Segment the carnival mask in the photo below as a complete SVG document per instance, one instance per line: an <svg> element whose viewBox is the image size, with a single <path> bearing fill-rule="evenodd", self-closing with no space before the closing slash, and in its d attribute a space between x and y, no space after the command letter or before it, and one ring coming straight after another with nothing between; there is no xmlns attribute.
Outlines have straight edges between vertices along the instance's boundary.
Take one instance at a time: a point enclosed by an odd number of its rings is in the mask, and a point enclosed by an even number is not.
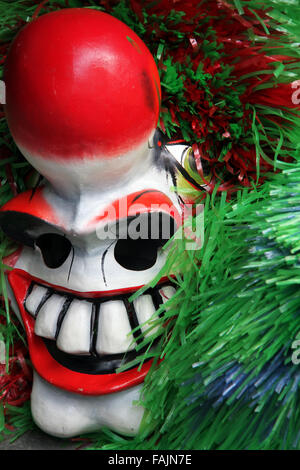
<svg viewBox="0 0 300 470"><path fill-rule="evenodd" d="M13 137L22 154L45 178L38 187L18 195L1 208L0 223L3 231L10 237L20 243L20 249L5 261L14 268L7 274L9 297L12 307L25 327L34 374L31 402L33 418L44 431L57 436L68 437L107 426L116 431L129 435L137 433L144 410L132 402L139 399L141 385L151 365L151 361L116 374L117 367L137 357L136 346L145 336L153 333L151 326L156 310L176 292L169 278L162 278L157 285L130 302L131 295L154 278L165 264L166 253L161 249L180 224L180 202L175 192L169 189L176 181L170 165L162 156L160 134L156 130L160 105L160 82L155 62L145 45L131 29L111 16L91 9L66 9L42 16L28 24L18 35L10 48L5 71L7 120Z"/></svg>

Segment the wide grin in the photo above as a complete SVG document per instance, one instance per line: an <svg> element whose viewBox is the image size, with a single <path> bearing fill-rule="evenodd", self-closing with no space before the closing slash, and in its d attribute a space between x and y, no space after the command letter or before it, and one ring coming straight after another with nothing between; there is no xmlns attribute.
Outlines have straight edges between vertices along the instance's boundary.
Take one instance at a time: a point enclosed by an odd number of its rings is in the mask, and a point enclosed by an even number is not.
<svg viewBox="0 0 300 470"><path fill-rule="evenodd" d="M136 344L146 336L155 332L152 322L155 318L154 312L176 292L169 278L163 278L155 288L146 291L132 303L128 300L132 294L143 286L106 293L82 293L64 290L58 286L50 285L20 269L15 268L8 273L8 279L25 327L31 360L34 368L40 376L53 385L66 390L87 395L96 395L116 392L142 383L152 364L152 358L116 374L116 369L122 364L127 363L142 353L142 350L136 351Z"/></svg>
<svg viewBox="0 0 300 470"><path fill-rule="evenodd" d="M24 305L27 312L35 319L34 328L34 333L43 339L48 351L57 362L71 370L88 374L97 374L114 373L118 367L132 360L137 356L136 345L142 342L145 337L157 332L158 326L152 326L155 311L175 293L175 288L169 284L160 285L147 291L131 303L129 299L133 292L119 295L113 297L83 298L33 282L28 289Z"/></svg>

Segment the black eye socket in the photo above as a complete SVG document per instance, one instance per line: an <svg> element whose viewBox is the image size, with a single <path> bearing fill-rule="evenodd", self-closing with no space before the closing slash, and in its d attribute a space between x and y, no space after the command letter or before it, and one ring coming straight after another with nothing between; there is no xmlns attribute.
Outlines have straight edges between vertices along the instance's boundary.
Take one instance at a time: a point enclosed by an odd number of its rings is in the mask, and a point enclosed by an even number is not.
<svg viewBox="0 0 300 470"><path fill-rule="evenodd" d="M114 255L117 262L123 267L129 270L140 271L151 268L156 262L157 258L158 249L166 244L175 231L175 220L167 214L163 214L159 212L139 215L128 219L127 234L126 238L120 238L117 242L114 249ZM132 238L130 234L134 235Z"/></svg>
<svg viewBox="0 0 300 470"><path fill-rule="evenodd" d="M139 239L135 240L129 239L121 239L117 241L114 250L114 255L117 262L123 267L129 270L140 271L148 269L152 267L155 263L157 259L157 253L158 249L161 244L158 240L149 240Z"/></svg>
<svg viewBox="0 0 300 470"><path fill-rule="evenodd" d="M47 267L54 269L60 267L67 259L72 248L71 242L65 237L61 235L52 233L43 234L38 237L35 242L35 245L40 248L43 258L44 262Z"/></svg>

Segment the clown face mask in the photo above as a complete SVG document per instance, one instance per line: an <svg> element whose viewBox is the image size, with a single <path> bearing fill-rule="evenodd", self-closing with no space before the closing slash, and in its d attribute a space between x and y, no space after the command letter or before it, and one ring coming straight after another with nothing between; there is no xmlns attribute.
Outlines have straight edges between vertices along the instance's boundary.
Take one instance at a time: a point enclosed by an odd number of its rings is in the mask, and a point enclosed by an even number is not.
<svg viewBox="0 0 300 470"><path fill-rule="evenodd" d="M7 275L9 298L12 306L25 328L34 374L31 404L34 421L46 432L61 437L70 437L107 426L118 432L129 435L137 433L144 410L133 402L139 399L141 385L151 365L151 360L117 374L117 367L137 357L136 345L152 332L151 323L158 308L176 292L169 278L162 278L155 287L147 290L133 301L128 301L131 295L154 278L165 265L166 255L162 248L180 224L180 202L169 186L174 184L174 173L166 170L158 134L155 130L159 114L160 96L159 76L152 56L142 41L124 24L110 16L90 9L67 9L45 15L27 25L18 35L12 45L7 59L5 77L7 102L6 115L11 132L17 145L25 157L45 178L38 188L23 193L11 200L0 211L0 223L3 231L20 244L20 249L5 261L13 268Z"/></svg>
<svg viewBox="0 0 300 470"><path fill-rule="evenodd" d="M176 226L175 217L166 211L146 212L135 216L130 209L134 210L134 199L144 200L145 210L150 209L150 201L165 201L166 208L172 199L160 190L152 188L128 194L126 198L129 203L128 216L114 221L98 223L95 231L92 221L98 218L95 214L81 228L64 224L62 211L58 216L56 209L61 202L65 203L66 224L72 209L46 186L39 188L32 197L31 191L22 194L4 206L0 215L1 224L7 235L23 244L23 248L6 261L14 267L8 274L9 296L13 307L25 327L31 360L35 371L31 403L33 416L37 424L45 431L58 436L71 436L107 425L120 432L128 434L136 432L142 415L142 409L132 406L132 401L138 398L140 386L151 364L151 360L145 362L140 370L136 367L120 373L116 373L117 368L136 357L136 345L146 336L155 332L151 328L151 320L159 306L174 294L175 290L169 279L162 278L156 287L148 290L131 303L129 297L154 277L164 265L166 255L161 249L167 237L163 237L163 225L173 233ZM142 230L160 227L161 237L129 239L135 233L136 221ZM113 207L122 203L121 199L114 202Z"/></svg>

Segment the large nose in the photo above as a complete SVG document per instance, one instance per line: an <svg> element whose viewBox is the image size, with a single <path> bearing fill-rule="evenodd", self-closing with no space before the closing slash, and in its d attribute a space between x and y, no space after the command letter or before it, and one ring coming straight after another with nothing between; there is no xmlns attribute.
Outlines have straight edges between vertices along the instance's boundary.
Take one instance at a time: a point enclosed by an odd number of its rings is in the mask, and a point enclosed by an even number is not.
<svg viewBox="0 0 300 470"><path fill-rule="evenodd" d="M84 187L88 189L98 182L99 186L116 181L129 171L137 162L143 160L148 141L156 127L159 115L160 99L159 75L154 59L144 43L129 27L110 15L94 10L79 8L61 10L43 15L23 28L12 43L5 65L6 101L6 116L10 130L20 150L33 166L55 186L57 190L67 193Z"/></svg>

